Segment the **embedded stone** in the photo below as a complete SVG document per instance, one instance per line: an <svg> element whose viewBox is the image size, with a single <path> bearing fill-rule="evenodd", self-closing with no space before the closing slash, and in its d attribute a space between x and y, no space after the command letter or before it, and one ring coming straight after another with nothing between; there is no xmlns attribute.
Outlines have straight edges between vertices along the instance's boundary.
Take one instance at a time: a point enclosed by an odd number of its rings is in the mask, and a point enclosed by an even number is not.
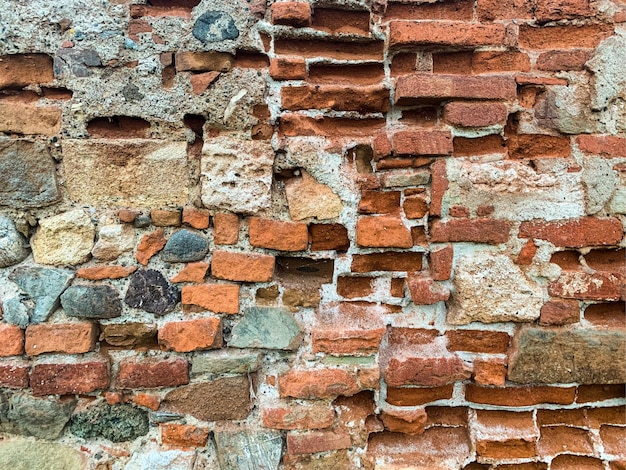
<svg viewBox="0 0 626 470"><path fill-rule="evenodd" d="M148 412L144 410L125 404L118 405L99 405L93 406L82 412L75 414L71 419L70 428L70 432L75 435L85 439L101 437L108 439L113 442L119 442L128 441L147 434L149 430Z"/></svg>
<svg viewBox="0 0 626 470"><path fill-rule="evenodd" d="M163 404L165 409L176 413L189 414L200 420L207 421L230 420L243 420L248 416L252 408L250 393L250 383L247 376L235 376L218 379L210 382L193 384L177 388L166 395Z"/></svg>
<svg viewBox="0 0 626 470"><path fill-rule="evenodd" d="M156 343L157 333L157 327L153 325L141 323L125 323L121 324L116 324L100 325L100 341L104 341L112 346L134 348L134 347L152 343Z"/></svg>
<svg viewBox="0 0 626 470"><path fill-rule="evenodd" d="M32 436L43 439L53 440L60 436L74 409L76 404L75 400L63 400L47 399L34 397L26 394L19 393L11 396L8 401L8 407L7 418L12 421L21 434Z"/></svg>
<svg viewBox="0 0 626 470"><path fill-rule="evenodd" d="M232 40L239 37L239 32L232 17L228 13L221 11L207 11L199 17L194 26L192 33L194 37L203 43L220 42L226 40Z"/></svg>
<svg viewBox="0 0 626 470"><path fill-rule="evenodd" d="M35 305L33 310L29 314L30 322L34 323L38 323L46 321L55 309L59 307L59 299L61 295L69 286L74 276L73 272L69 270L53 268L31 267L22 266L17 268L9 275L9 279L12 281L34 301ZM12 306L17 308L17 304Z"/></svg>
<svg viewBox="0 0 626 470"><path fill-rule="evenodd" d="M261 354L247 351L230 350L232 351L215 351L195 354L192 360L191 371L191 376L210 375L237 374L248 374L259 369L261 365Z"/></svg>
<svg viewBox="0 0 626 470"><path fill-rule="evenodd" d="M121 301L117 292L114 288L108 285L79 285L69 287L61 296L61 304L66 314L73 317L102 319L120 317L122 310L122 306Z"/></svg>
<svg viewBox="0 0 626 470"><path fill-rule="evenodd" d="M519 267L507 256L489 252L475 252L470 255L460 258L456 264L453 284L454 288L449 306L448 322L455 325L466 324L476 321L486 323L505 322L509 321L518 322L528 322L536 320L540 315L540 310L543 304L542 291L539 285L528 280Z"/></svg>
<svg viewBox="0 0 626 470"><path fill-rule="evenodd" d="M162 252L161 256L164 261L171 262L189 262L202 260L206 255L208 251L208 242L203 236L185 229L182 229L173 234L167 242Z"/></svg>
<svg viewBox="0 0 626 470"><path fill-rule="evenodd" d="M508 380L521 383L550 383L617 384L626 382L626 333L621 329L616 331L584 329L566 331L555 329L529 327L518 332L514 339L514 352L509 360Z"/></svg>
<svg viewBox="0 0 626 470"><path fill-rule="evenodd" d="M281 460L283 441L280 433L273 431L264 431L256 432L251 431L216 431L214 435L221 470L237 470L244 469L267 470L277 470Z"/></svg>
<svg viewBox="0 0 626 470"><path fill-rule="evenodd" d="M31 470L36 469L57 470L84 470L86 463L85 459L82 453L68 446L49 442L44 442L31 439L18 438L16 439L5 439L0 442L0 468L16 470Z"/></svg>
<svg viewBox="0 0 626 470"><path fill-rule="evenodd" d="M25 237L16 229L15 225L11 219L4 216L0 216L0 268L7 267L18 263L25 259L29 253L29 246Z"/></svg>
<svg viewBox="0 0 626 470"><path fill-rule="evenodd" d="M56 202L59 198L55 174L55 164L46 145L42 143L26 139L0 139L0 206L6 206L20 208L33 208L46 206Z"/></svg>
<svg viewBox="0 0 626 470"><path fill-rule="evenodd" d="M291 350L296 349L302 337L300 328L293 316L287 309L266 307L252 307L245 310L243 317L233 328L229 346L240 348L258 348Z"/></svg>
<svg viewBox="0 0 626 470"><path fill-rule="evenodd" d="M30 322L30 313L28 307L17 297L3 299L2 309L3 313L3 320L11 324L18 326L23 329L27 327Z"/></svg>
<svg viewBox="0 0 626 470"><path fill-rule="evenodd" d="M290 214L292 220L301 220L313 217L319 220L330 219L338 217L343 209L342 201L328 186L318 182L318 181L303 170L301 178L293 178L288 180L285 184L285 188Z"/></svg>
<svg viewBox="0 0 626 470"><path fill-rule="evenodd" d="M142 451L134 452L123 470L192 470L194 467L194 462L196 458L195 452L191 451L169 450L144 450L142 447Z"/></svg>
<svg viewBox="0 0 626 470"><path fill-rule="evenodd" d="M31 246L35 262L43 264L58 265L76 265L87 261L94 245L95 228L90 218L83 210L78 209L43 219L39 221L39 227L31 240Z"/></svg>
<svg viewBox="0 0 626 470"><path fill-rule="evenodd" d="M149 269L135 272L131 277L127 292L124 300L127 305L133 308L138 308L157 315L163 315L173 310L178 302L180 297L178 289L174 286L170 284L167 280L159 271Z"/></svg>
<svg viewBox="0 0 626 470"><path fill-rule="evenodd" d="M117 259L122 253L130 251L134 248L135 237L135 233L132 227L128 225L117 224L113 225L105 225L100 227L98 231L98 239L92 250L92 254L95 258L100 260L109 261Z"/></svg>
<svg viewBox="0 0 626 470"><path fill-rule="evenodd" d="M92 49L66 48L61 48L54 57L54 72L56 77L63 77L72 76L81 78L90 76L92 72L89 67L100 67L102 63L98 53Z"/></svg>

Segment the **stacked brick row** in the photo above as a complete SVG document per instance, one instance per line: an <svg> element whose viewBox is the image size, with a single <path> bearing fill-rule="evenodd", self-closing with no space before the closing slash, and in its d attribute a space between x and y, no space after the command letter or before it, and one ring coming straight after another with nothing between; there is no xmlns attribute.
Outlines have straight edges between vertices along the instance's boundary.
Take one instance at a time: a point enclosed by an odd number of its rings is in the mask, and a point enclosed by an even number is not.
<svg viewBox="0 0 626 470"><path fill-rule="evenodd" d="M468 469L623 469L626 465L626 326L625 313L626 116L623 53L626 49L626 10L621 2L582 0L491 1L327 1L111 0L78 13L80 0L47 16L44 2L11 2L0 52L0 468L21 460L25 468L104 469Z"/></svg>

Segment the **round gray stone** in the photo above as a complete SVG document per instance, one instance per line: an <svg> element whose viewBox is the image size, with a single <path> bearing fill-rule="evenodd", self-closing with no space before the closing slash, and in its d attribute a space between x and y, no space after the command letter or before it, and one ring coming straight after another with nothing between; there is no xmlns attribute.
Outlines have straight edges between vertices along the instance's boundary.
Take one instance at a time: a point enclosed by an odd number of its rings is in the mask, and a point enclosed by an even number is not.
<svg viewBox="0 0 626 470"><path fill-rule="evenodd" d="M231 40L235 39L239 36L239 32L232 17L228 13L221 11L207 11L199 17L194 26L193 31L193 36L197 39L204 43L218 42L226 40Z"/></svg>
<svg viewBox="0 0 626 470"><path fill-rule="evenodd" d="M202 260L206 255L208 251L208 244L206 239L202 236L196 233L184 229L178 231L171 236L163 250L161 256L164 261L171 262L189 262Z"/></svg>
<svg viewBox="0 0 626 470"><path fill-rule="evenodd" d="M99 285L93 286L81 285L69 287L61 296L61 303L66 314L70 316L84 318L109 318L120 317L122 310L121 301L116 290L112 287L107 285Z"/></svg>
<svg viewBox="0 0 626 470"><path fill-rule="evenodd" d="M135 272L131 277L127 292L124 300L127 305L133 308L138 308L157 315L163 315L173 310L177 305L179 298L179 292L177 288L171 285L159 271L149 269Z"/></svg>
<svg viewBox="0 0 626 470"><path fill-rule="evenodd" d="M24 236L17 230L13 221L9 218L4 216L0 216L0 268L7 267L19 263L29 255L29 246Z"/></svg>

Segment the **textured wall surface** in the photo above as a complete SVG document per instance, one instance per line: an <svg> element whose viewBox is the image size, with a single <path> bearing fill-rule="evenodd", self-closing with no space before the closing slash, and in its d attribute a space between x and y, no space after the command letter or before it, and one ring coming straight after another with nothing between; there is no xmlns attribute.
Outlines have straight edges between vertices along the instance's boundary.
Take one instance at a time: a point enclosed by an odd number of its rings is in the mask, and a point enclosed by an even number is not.
<svg viewBox="0 0 626 470"><path fill-rule="evenodd" d="M379 469L625 470L626 466L626 349L624 233L626 218L626 6L622 0L298 0L3 0L0 15L0 468L16 470L315 470Z"/></svg>

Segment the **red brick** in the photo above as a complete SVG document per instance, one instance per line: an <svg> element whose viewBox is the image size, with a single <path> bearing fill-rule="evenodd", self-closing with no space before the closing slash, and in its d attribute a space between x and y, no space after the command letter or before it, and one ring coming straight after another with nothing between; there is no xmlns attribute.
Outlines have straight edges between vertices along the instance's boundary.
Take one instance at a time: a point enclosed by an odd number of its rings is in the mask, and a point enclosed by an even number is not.
<svg viewBox="0 0 626 470"><path fill-rule="evenodd" d="M385 247L410 248L413 244L410 232L399 217L389 216L373 216L369 217L361 217L357 220L356 233L357 245L364 247Z"/></svg>
<svg viewBox="0 0 626 470"><path fill-rule="evenodd" d="M403 205L403 210L406 218L411 219L420 219L424 217L429 211L429 205L427 200L424 196L420 195L412 195L410 196L406 196Z"/></svg>
<svg viewBox="0 0 626 470"><path fill-rule="evenodd" d="M30 375L30 385L34 396L77 394L89 393L99 389L106 389L109 384L109 363L105 360L86 360L77 362L53 363L42 363L33 365Z"/></svg>
<svg viewBox="0 0 626 470"><path fill-rule="evenodd" d="M200 95L206 91L212 83L216 81L219 77L222 72L212 71L211 72L197 73L192 74L189 78L193 94Z"/></svg>
<svg viewBox="0 0 626 470"><path fill-rule="evenodd" d="M135 257L140 264L147 265L150 259L165 247L167 241L165 238L163 229L159 229L151 233L143 236L139 244Z"/></svg>
<svg viewBox="0 0 626 470"><path fill-rule="evenodd" d="M337 280L336 288L339 295L345 298L351 298L366 297L370 295L374 292L373 289L372 282L375 278L367 277L340 276Z"/></svg>
<svg viewBox="0 0 626 470"><path fill-rule="evenodd" d="M600 385L579 385L576 401L578 403L587 403L622 398L626 395L626 385L622 384Z"/></svg>
<svg viewBox="0 0 626 470"><path fill-rule="evenodd" d="M24 353L24 333L22 329L17 326L3 323L0 323L0 357L16 356Z"/></svg>
<svg viewBox="0 0 626 470"><path fill-rule="evenodd" d="M352 259L351 272L360 273L375 271L387 271L414 272L422 269L422 253L404 252L384 252L380 253L376 253L360 255L355 254Z"/></svg>
<svg viewBox="0 0 626 470"><path fill-rule="evenodd" d="M589 273L581 271L563 271L557 280L548 285L548 292L550 296L565 298L587 300L594 300L617 301L624 297L624 277L615 275L611 273L596 271Z"/></svg>
<svg viewBox="0 0 626 470"><path fill-rule="evenodd" d="M536 246L532 240L528 240L521 250L515 261L517 264L525 266L531 265L537 250Z"/></svg>
<svg viewBox="0 0 626 470"><path fill-rule="evenodd" d="M515 387L497 388L483 387L471 384L466 385L466 399L471 402L499 406L509 406L513 407L530 406L542 403L547 403L567 405L573 403L576 391L575 387L568 387L564 388L558 387L539 386L533 387Z"/></svg>
<svg viewBox="0 0 626 470"><path fill-rule="evenodd" d="M482 137L474 138L455 137L453 140L453 156L469 156L491 154L504 154L506 151L506 146L503 138L499 135L490 135Z"/></svg>
<svg viewBox="0 0 626 470"><path fill-rule="evenodd" d="M235 314L239 313L239 285L231 284L206 284L194 286L184 286L182 290L182 305L195 305L216 313L220 313Z"/></svg>
<svg viewBox="0 0 626 470"><path fill-rule="evenodd" d="M307 26L311 24L311 8L308 2L281 2L272 4L271 9L271 20L273 24L284 25L299 27Z"/></svg>
<svg viewBox="0 0 626 470"><path fill-rule="evenodd" d="M0 56L0 89L9 88L22 88L29 85L39 84L51 82L54 78L53 63L52 58L46 54L16 54L10 55Z"/></svg>
<svg viewBox="0 0 626 470"><path fill-rule="evenodd" d="M502 24L483 25L449 21L422 21L418 22L402 21L391 21L389 28L389 47L416 45L428 45L472 47L494 45L499 45L505 42L505 28Z"/></svg>
<svg viewBox="0 0 626 470"><path fill-rule="evenodd" d="M306 67L306 63L302 58L288 57L281 57L270 60L269 75L275 80L300 80L305 79L307 75Z"/></svg>
<svg viewBox="0 0 626 470"><path fill-rule="evenodd" d="M600 429L600 434L605 452L609 454L621 457L625 457L626 441L626 428L624 427L603 425ZM592 452L586 452L591 454Z"/></svg>
<svg viewBox="0 0 626 470"><path fill-rule="evenodd" d="M540 314L539 324L560 326L578 322L580 319L580 308L578 302L575 300L552 300L542 306Z"/></svg>
<svg viewBox="0 0 626 470"><path fill-rule="evenodd" d="M418 103L425 100L430 101L436 100L441 101L453 98L468 99L503 100L515 100L517 92L517 86L513 77L487 75L479 76L437 75L422 73L418 73L399 77L397 81L395 98L398 105L409 105Z"/></svg>
<svg viewBox="0 0 626 470"><path fill-rule="evenodd" d="M420 408L413 410L397 410L393 409L385 410L381 413L381 418L386 430L393 432L397 432L411 435L416 434L420 434L424 432L427 419L426 411L422 408Z"/></svg>
<svg viewBox="0 0 626 470"><path fill-rule="evenodd" d="M524 0L513 0L505 2L501 2L496 0L478 0L477 5L477 13L480 21L488 21L508 19L533 19L533 12L536 2Z"/></svg>
<svg viewBox="0 0 626 470"><path fill-rule="evenodd" d="M394 387L387 387L387 396L385 401L390 404L396 406L417 406L441 400L446 400L452 398L454 384L450 384L438 387L404 387L400 388Z"/></svg>
<svg viewBox="0 0 626 470"><path fill-rule="evenodd" d="M343 9L325 8L318 6L314 10L312 21L312 27L325 32L333 34L340 34L369 35L370 15L368 10L350 9Z"/></svg>
<svg viewBox="0 0 626 470"><path fill-rule="evenodd" d="M214 228L214 240L215 244L224 245L230 245L237 244L239 239L239 218L236 214L228 213L217 213L213 216Z"/></svg>
<svg viewBox="0 0 626 470"><path fill-rule="evenodd" d="M475 51L472 56L471 68L474 74L495 73L509 71L515 71L526 72L530 71L530 59L527 54L521 52L511 51Z"/></svg>
<svg viewBox="0 0 626 470"><path fill-rule="evenodd" d="M590 0L537 0L537 5L534 12L536 19L540 22L545 22L553 20L557 20L579 18L585 18L594 16L594 11L590 4Z"/></svg>
<svg viewBox="0 0 626 470"><path fill-rule="evenodd" d="M432 248L429 257L429 268L432 279L436 281L441 281L449 279L451 274L454 250L452 245L449 244L444 246Z"/></svg>
<svg viewBox="0 0 626 470"><path fill-rule="evenodd" d="M175 276L170 280L176 283L185 282L189 282L202 283L210 266L210 263L200 262L192 262L194 263L189 263Z"/></svg>
<svg viewBox="0 0 626 470"><path fill-rule="evenodd" d="M504 387L506 380L507 366L505 361L501 359L475 359L473 363L473 378L476 383L481 385Z"/></svg>
<svg viewBox="0 0 626 470"><path fill-rule="evenodd" d="M249 230L250 244L258 247L284 251L299 251L306 250L308 245L308 232L306 224L253 217L250 220Z"/></svg>
<svg viewBox="0 0 626 470"><path fill-rule="evenodd" d="M56 353L76 354L85 353L94 349L98 334L98 330L95 324L90 322L83 322L81 323L73 323L43 324L31 325L26 329L25 347L27 355L34 356L45 353Z"/></svg>
<svg viewBox="0 0 626 470"><path fill-rule="evenodd" d="M430 277L420 274L410 274L407 282L411 298L414 303L418 305L429 305L448 300L450 296L450 290L442 284L436 282Z"/></svg>
<svg viewBox="0 0 626 470"><path fill-rule="evenodd" d="M430 3L409 4L389 3L385 12L385 17L396 19L431 20L435 19L440 20L471 20L473 16L473 3L462 0L453 0L444 2Z"/></svg>
<svg viewBox="0 0 626 470"><path fill-rule="evenodd" d="M167 423L160 424L161 436L161 440L162 444L172 447L186 449L198 447L201 448L206 446L209 434L209 428L183 424Z"/></svg>
<svg viewBox="0 0 626 470"><path fill-rule="evenodd" d="M208 349L218 348L222 346L222 341L221 322L219 318L204 318L193 320L167 323L158 330L158 341L163 350L170 350L178 352L189 352Z"/></svg>
<svg viewBox="0 0 626 470"><path fill-rule="evenodd" d="M499 103L453 102L444 105L444 117L450 124L465 127L482 127L505 123L508 113L506 105ZM453 151L451 147L450 153Z"/></svg>
<svg viewBox="0 0 626 470"><path fill-rule="evenodd" d="M140 359L122 360L119 364L119 371L117 377L116 385L118 388L129 389L173 387L189 383L188 364L187 360L181 358L170 360L160 360L156 358L138 358Z"/></svg>
<svg viewBox="0 0 626 470"><path fill-rule="evenodd" d="M485 330L473 330L458 329L447 331L445 335L448 341L447 349L451 351L463 351L488 354L504 354L507 352L510 340L509 334L504 332Z"/></svg>
<svg viewBox="0 0 626 470"><path fill-rule="evenodd" d="M593 454L593 446L590 433L586 430L578 428L566 426L549 426L541 428L541 435L538 444L538 452L541 457L554 456L564 453L569 452L580 454Z"/></svg>
<svg viewBox="0 0 626 470"><path fill-rule="evenodd" d="M266 282L272 279L274 271L275 259L273 256L257 254L228 252L224 251L217 251L213 253L211 265L211 275L216 278L234 281L249 282Z"/></svg>
<svg viewBox="0 0 626 470"><path fill-rule="evenodd" d="M309 65L309 82L317 84L368 85L381 84L385 76L383 64L339 64L313 63Z"/></svg>
<svg viewBox="0 0 626 470"><path fill-rule="evenodd" d="M295 403L287 405L262 409L262 421L264 427L275 429L292 430L323 429L331 426L334 421L335 413L333 409L323 403L315 403L309 406Z"/></svg>
<svg viewBox="0 0 626 470"><path fill-rule="evenodd" d="M588 408L587 413L588 425L595 428L599 428L603 425L609 424L622 425L626 425L626 408L625 404L620 406L603 407L593 408Z"/></svg>
<svg viewBox="0 0 626 470"><path fill-rule="evenodd" d="M469 218L470 216L470 212L469 208L463 206L455 205L454 206L450 206L449 211L449 215L450 217L459 218Z"/></svg>
<svg viewBox="0 0 626 470"><path fill-rule="evenodd" d="M30 368L27 364L20 362L2 362L0 365L0 387L21 389L28 388L29 384L29 374Z"/></svg>
<svg viewBox="0 0 626 470"><path fill-rule="evenodd" d="M358 207L358 211L361 213L370 214L398 214L400 210L400 199L401 193L398 191L363 191Z"/></svg>
<svg viewBox="0 0 626 470"><path fill-rule="evenodd" d="M361 391L355 375L341 369L301 370L292 369L286 373L279 376L278 382L280 397L290 397L307 399L322 398L329 398L341 395L346 396L351 396Z"/></svg>
<svg viewBox="0 0 626 470"><path fill-rule="evenodd" d="M392 137L392 147L395 155L401 155L406 154L417 155L450 155L452 152L452 137L449 131L411 130L396 132Z"/></svg>
<svg viewBox="0 0 626 470"><path fill-rule="evenodd" d="M622 137L607 135L581 135L576 138L576 141L579 149L585 153L612 158L621 157L626 157L626 138Z"/></svg>
<svg viewBox="0 0 626 470"><path fill-rule="evenodd" d="M327 430L312 431L301 433L288 432L287 437L287 454L308 454L341 449L347 449L352 447L350 435L347 431Z"/></svg>
<svg viewBox="0 0 626 470"><path fill-rule="evenodd" d="M436 221L431 225L431 241L436 242L470 242L495 244L504 243L509 239L510 223L503 220L499 220L479 218L480 219L457 219L446 222Z"/></svg>
<svg viewBox="0 0 626 470"><path fill-rule="evenodd" d="M331 355L345 355L358 356L375 354L377 352L385 332L385 328L381 326L377 328L373 325L356 325L347 327L342 325L346 320L342 320L338 325L330 325L312 329L311 334L311 341L314 353L320 352Z"/></svg>
<svg viewBox="0 0 626 470"><path fill-rule="evenodd" d="M280 136L317 136L338 137L342 138L359 136L368 137L374 134L386 125L385 120L380 118L361 118L357 119L328 117L311 117L294 113L286 113L281 116L280 129Z"/></svg>
<svg viewBox="0 0 626 470"><path fill-rule="evenodd" d="M430 214L433 216L441 216L442 201L445 193L448 187L446 164L445 160L436 160L431 167L431 191Z"/></svg>
<svg viewBox="0 0 626 470"><path fill-rule="evenodd" d="M509 150L509 154L511 158L544 158L548 157L561 158L565 158L569 157L571 152L570 137L555 136L532 134L524 134L507 137L507 146Z"/></svg>
<svg viewBox="0 0 626 470"><path fill-rule="evenodd" d="M540 409L537 410L537 415L536 419L539 426L565 425L572 426L578 426L582 427L586 426L586 410L582 407L577 409L560 409L556 410Z"/></svg>
<svg viewBox="0 0 626 470"><path fill-rule="evenodd" d="M415 385L431 387L439 387L446 384L466 379L470 377L471 371L460 358L456 356L436 357L410 357L407 352L401 359L393 357L390 359L384 371L385 380L388 385L394 387L406 385Z"/></svg>
<svg viewBox="0 0 626 470"><path fill-rule="evenodd" d="M574 70L584 70L584 64L592 57L592 50L566 50L562 51L558 51L550 51L540 54L537 59L536 66L538 70L549 71Z"/></svg>
<svg viewBox="0 0 626 470"><path fill-rule="evenodd" d="M209 224L209 211L205 209L200 209L192 206L188 206L183 208L182 215L182 222L196 229L202 230L208 228Z"/></svg>
<svg viewBox="0 0 626 470"><path fill-rule="evenodd" d="M535 456L538 431L534 422L532 412L519 412L476 410L476 422L475 426L477 435L476 450L478 456L487 459L500 459L531 458Z"/></svg>
<svg viewBox="0 0 626 470"><path fill-rule="evenodd" d="M377 112L386 112L389 107L389 90L380 86L352 87L337 85L307 85L303 86L283 87L281 100L283 109L290 110L323 109L329 109L342 111Z"/></svg>
<svg viewBox="0 0 626 470"><path fill-rule="evenodd" d="M563 454L558 456L551 461L550 469L553 470L604 470L605 468L602 460L592 457L579 456L575 455Z"/></svg>
<svg viewBox="0 0 626 470"><path fill-rule="evenodd" d="M590 305L584 310L584 319L596 326L619 328L626 328L626 317L623 312L626 312L626 302L613 302L609 303L603 303Z"/></svg>
<svg viewBox="0 0 626 470"><path fill-rule="evenodd" d="M599 218L587 217L576 219L568 219L550 222L539 220L521 223L519 237L524 238L530 238L546 240L559 247L578 248L588 246L615 245L619 243L624 234L624 229L619 219L610 217Z"/></svg>
<svg viewBox="0 0 626 470"><path fill-rule="evenodd" d="M524 24L519 26L519 44L522 48L535 49L571 49L588 48L593 49L603 40L610 36L613 32L613 26L601 24L579 26L571 25L563 26L535 27Z"/></svg>

